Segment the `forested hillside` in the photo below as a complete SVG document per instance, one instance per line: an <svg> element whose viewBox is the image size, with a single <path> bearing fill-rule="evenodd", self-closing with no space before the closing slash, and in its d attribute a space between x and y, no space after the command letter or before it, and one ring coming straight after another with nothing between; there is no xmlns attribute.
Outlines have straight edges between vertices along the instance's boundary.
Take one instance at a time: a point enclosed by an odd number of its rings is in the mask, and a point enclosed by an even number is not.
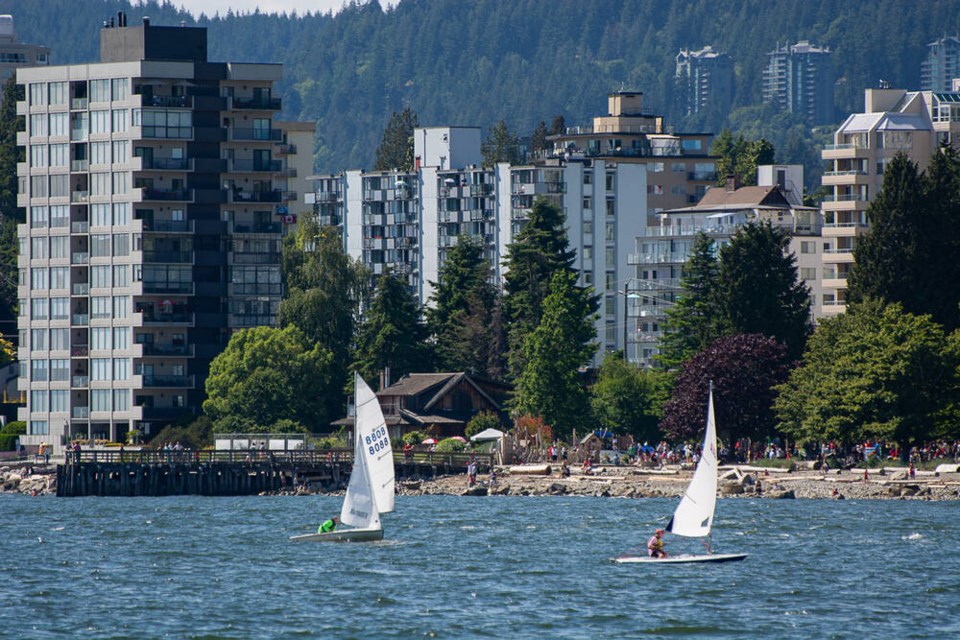
<svg viewBox="0 0 960 640"><path fill-rule="evenodd" d="M517 134L529 135L538 123L561 113L569 124L584 124L606 108L605 93L620 88L644 91L648 112L666 113L673 129L718 132L728 126L751 137L763 135L775 142L778 161L818 162L812 133L788 115L777 117L759 105L765 55L778 44L805 39L832 48L839 77L836 89L837 116L862 109L863 89L884 80L894 87L917 89L927 42L960 29L960 0L872 0L864 3L845 0L403 0L393 9L384 11L377 2L353 5L336 15L305 14L286 16L255 14L193 18L170 3L147 2L136 6L114 0L0 0L0 13L13 13L19 40L50 45L54 64L96 61L100 23L122 9L134 25L146 14L154 24L175 25L184 22L208 27L212 60L282 62L286 75L281 87L285 118L317 120L316 166L321 172L372 166L376 147L391 112L410 106L424 125L468 125L488 128L501 119ZM729 112L700 122L681 119L673 102L674 59L680 47L699 48L708 44L729 53L736 62L736 96Z"/></svg>

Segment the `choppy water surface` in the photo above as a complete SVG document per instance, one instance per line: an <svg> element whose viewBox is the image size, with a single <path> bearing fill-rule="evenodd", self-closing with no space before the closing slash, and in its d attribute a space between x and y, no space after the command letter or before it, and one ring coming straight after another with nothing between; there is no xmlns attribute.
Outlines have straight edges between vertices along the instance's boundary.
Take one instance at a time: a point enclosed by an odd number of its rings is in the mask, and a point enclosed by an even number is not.
<svg viewBox="0 0 960 640"><path fill-rule="evenodd" d="M666 523L674 501L589 498L534 498L398 497L396 513L385 515L386 540L372 544L291 544L286 537L314 529L318 520L339 510L339 497L155 498L36 498L5 496L0 497L0 622L0 638L687 638L920 638L960 636L960 503L721 500L714 537L716 550L751 554L743 563L657 567L613 564L608 559L643 542L653 527ZM678 551L682 541L670 537L667 548Z"/></svg>

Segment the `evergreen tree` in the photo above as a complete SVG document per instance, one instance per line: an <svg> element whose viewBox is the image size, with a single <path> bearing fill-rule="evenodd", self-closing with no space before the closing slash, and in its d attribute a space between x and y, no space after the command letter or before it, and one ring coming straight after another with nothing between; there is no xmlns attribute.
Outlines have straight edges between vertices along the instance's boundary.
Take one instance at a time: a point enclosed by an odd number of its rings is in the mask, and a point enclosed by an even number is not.
<svg viewBox="0 0 960 640"><path fill-rule="evenodd" d="M520 150L519 137L509 130L504 120L500 120L493 128L488 136L481 145L481 151L484 166L489 167L501 162L507 162L511 164L518 164L522 161Z"/></svg>
<svg viewBox="0 0 960 640"><path fill-rule="evenodd" d="M960 326L960 261L956 260L960 252L960 227L957 223L960 218L960 157L953 147L943 146L933 157L924 175L924 212L916 215L920 224L918 254L916 261L918 278L915 283L918 289L919 304L918 311L928 313L950 333Z"/></svg>
<svg viewBox="0 0 960 640"><path fill-rule="evenodd" d="M569 270L560 270L553 275L547 296L543 303L543 314L540 323L523 344L525 365L517 380L512 404L517 413L541 417L558 434L569 435L574 429L589 426L590 405L578 368L589 363L596 349L594 324L595 303L588 291L576 285L577 275Z"/></svg>
<svg viewBox="0 0 960 640"><path fill-rule="evenodd" d="M613 353L606 356L600 368L598 377L590 391L592 411L599 425L604 429L632 434L639 440L657 441L660 437L655 407L658 382L656 375L646 370L639 369L624 361L621 353Z"/></svg>
<svg viewBox="0 0 960 640"><path fill-rule="evenodd" d="M905 310L912 312L923 312L914 294L920 284L918 269L925 269L926 265L915 264L916 248L921 241L918 223L922 213L917 216L917 210L923 207L923 187L917 165L902 154L897 154L885 169L882 188L870 206L867 213L871 228L859 238L854 248L854 264L848 278L847 301L853 304L871 298L903 303Z"/></svg>
<svg viewBox="0 0 960 640"><path fill-rule="evenodd" d="M17 147L16 136L18 130L23 130L23 117L16 114L16 102L23 99L23 87L16 85L14 75L4 84L2 102L0 106L0 326L9 328L15 345L17 340L16 332L11 329L16 326L17 312L17 256L18 250L17 223L25 220L23 210L17 208L18 181L17 172L17 162L22 160L22 151Z"/></svg>
<svg viewBox="0 0 960 640"><path fill-rule="evenodd" d="M543 301L548 292L551 279L559 271L573 272L574 252L570 250L564 225L564 216L560 209L543 199L536 199L527 222L508 247L505 262L505 286L504 311L507 318L510 371L515 376L519 374L523 364L522 342L540 323ZM597 311L598 304L595 300L590 313Z"/></svg>
<svg viewBox="0 0 960 640"><path fill-rule="evenodd" d="M720 336L718 298L719 261L716 252L716 244L705 232L699 232L694 238L689 258L682 271L680 283L681 292L673 306L667 307L664 331L659 347L660 353L657 359L659 364L669 369L675 368L700 351Z"/></svg>
<svg viewBox="0 0 960 640"><path fill-rule="evenodd" d="M409 373L429 371L432 367L433 354L427 342L428 331L422 320L422 308L405 283L388 273L378 278L372 301L365 313L357 333L353 367L369 382L377 380L384 369L389 367L391 380L396 380Z"/></svg>
<svg viewBox="0 0 960 640"><path fill-rule="evenodd" d="M417 113L406 107L400 113L394 111L385 129L379 146L376 152L375 171L388 171L396 169L402 171L412 171L414 167L414 129L419 126Z"/></svg>
<svg viewBox="0 0 960 640"><path fill-rule="evenodd" d="M768 223L750 224L740 228L728 244L721 249L717 292L721 329L724 334L758 333L775 338L786 346L790 358L800 358L811 328L809 288L798 277L795 256L788 251L790 237Z"/></svg>
<svg viewBox="0 0 960 640"><path fill-rule="evenodd" d="M544 122L540 121L536 128L531 135L530 152L535 155L539 152L549 149L547 138L548 134L546 126Z"/></svg>
<svg viewBox="0 0 960 640"><path fill-rule="evenodd" d="M437 346L438 366L446 371L468 371L497 377L502 374L503 340L501 335L503 330L496 307L499 301L496 289L490 282L492 271L483 254L482 246L476 239L462 235L439 270L439 282L433 283L434 289L427 312L428 324Z"/></svg>
<svg viewBox="0 0 960 640"><path fill-rule="evenodd" d="M324 397L327 412L331 415L342 415L346 408L342 391L350 381L351 350L361 303L366 296L368 273L362 265L344 252L340 234L337 228L320 226L314 216L304 214L299 221L296 232L285 237L283 243L283 274L286 296L279 307L279 322L282 327L296 325L313 344L317 344L331 352L331 392Z"/></svg>
<svg viewBox="0 0 960 640"><path fill-rule="evenodd" d="M561 134L565 133L566 128L565 119L563 115L558 114L553 118L548 134L552 136Z"/></svg>

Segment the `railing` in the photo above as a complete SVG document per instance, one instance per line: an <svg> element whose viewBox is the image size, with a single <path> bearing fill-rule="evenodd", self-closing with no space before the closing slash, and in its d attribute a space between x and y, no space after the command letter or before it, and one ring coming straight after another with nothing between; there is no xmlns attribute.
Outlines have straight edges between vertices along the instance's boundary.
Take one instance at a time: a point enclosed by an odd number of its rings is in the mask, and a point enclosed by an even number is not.
<svg viewBox="0 0 960 640"><path fill-rule="evenodd" d="M88 201L89 195L89 191L72 191L71 194L71 202L78 203L83 203Z"/></svg>
<svg viewBox="0 0 960 640"><path fill-rule="evenodd" d="M832 194L827 194L823 196L822 202L846 202L862 200L866 200L866 197L859 194L840 194L836 195Z"/></svg>
<svg viewBox="0 0 960 640"><path fill-rule="evenodd" d="M155 96L141 96L143 106L173 107L178 108L188 108L193 106L193 96Z"/></svg>
<svg viewBox="0 0 960 640"><path fill-rule="evenodd" d="M143 280L143 293L150 293L177 294L192 294L194 290L194 284L190 282L151 281Z"/></svg>
<svg viewBox="0 0 960 640"><path fill-rule="evenodd" d="M71 233L87 233L89 230L89 223L86 221L80 221L71 223Z"/></svg>
<svg viewBox="0 0 960 640"><path fill-rule="evenodd" d="M72 324L76 326L87 326L89 323L89 314L73 314L72 319Z"/></svg>
<svg viewBox="0 0 960 640"><path fill-rule="evenodd" d="M168 220L161 221L143 221L143 230L146 232L191 232L193 229L193 221L179 220L180 221Z"/></svg>
<svg viewBox="0 0 960 640"><path fill-rule="evenodd" d="M89 407L83 406L78 406L72 408L71 414L73 418L83 418L81 419L89 418Z"/></svg>
<svg viewBox="0 0 960 640"><path fill-rule="evenodd" d="M235 190L231 192L232 196L231 202L266 202L277 203L281 201L281 193L279 190L263 191L251 191Z"/></svg>
<svg viewBox="0 0 960 640"><path fill-rule="evenodd" d="M171 189L167 190L155 189L143 189L143 200L178 201L192 201L193 197L193 189Z"/></svg>
<svg viewBox="0 0 960 640"><path fill-rule="evenodd" d="M89 383L89 375L73 375L71 381L71 386L75 388L84 388L88 387Z"/></svg>
<svg viewBox="0 0 960 640"><path fill-rule="evenodd" d="M150 158L152 159L143 158L143 169L160 170L179 170L183 171L188 169L190 165L190 161L185 158Z"/></svg>
<svg viewBox="0 0 960 640"><path fill-rule="evenodd" d="M297 154L297 146L293 144L281 144L275 147L275 152L279 155Z"/></svg>
<svg viewBox="0 0 960 640"><path fill-rule="evenodd" d="M845 170L843 171L828 171L823 173L824 177L846 176L855 175L867 175L867 172L863 170Z"/></svg>
<svg viewBox="0 0 960 640"><path fill-rule="evenodd" d="M71 163L71 171L78 172L87 171L89 166L89 161L85 159L83 160L73 160Z"/></svg>
<svg viewBox="0 0 960 640"><path fill-rule="evenodd" d="M89 283L76 283L72 285L72 295L80 296L84 296L89 294Z"/></svg>
<svg viewBox="0 0 960 640"><path fill-rule="evenodd" d="M235 224L233 228L233 233L261 233L274 234L282 232L282 227L281 223L259 223L257 224L249 225Z"/></svg>
<svg viewBox="0 0 960 640"><path fill-rule="evenodd" d="M145 387L193 387L194 376L190 375L143 375L143 383Z"/></svg>
<svg viewBox="0 0 960 640"><path fill-rule="evenodd" d="M194 317L192 312L157 313L149 313L145 311L140 311L143 315L143 319L144 323L160 324L167 323L174 323L179 324L188 323L192 323Z"/></svg>
<svg viewBox="0 0 960 640"><path fill-rule="evenodd" d="M236 159L229 162L228 169L229 172L275 172L280 170L282 166L281 162L277 160L268 162L258 161L251 159Z"/></svg>
<svg viewBox="0 0 960 640"><path fill-rule="evenodd" d="M143 354L146 356L183 356L192 355L192 345L176 345L170 344L142 343L143 349Z"/></svg>
<svg viewBox="0 0 960 640"><path fill-rule="evenodd" d="M144 250L142 253L145 262L158 263L191 263L193 260L193 251L174 251ZM147 283L145 281L145 288Z"/></svg>
<svg viewBox="0 0 960 640"><path fill-rule="evenodd" d="M75 98L71 100L71 108L74 110L82 110L87 108L88 104L88 98Z"/></svg>
<svg viewBox="0 0 960 640"><path fill-rule="evenodd" d="M264 129L242 128L233 128L231 131L231 140L238 140L265 141L280 141L282 138L282 132L278 129Z"/></svg>
<svg viewBox="0 0 960 640"><path fill-rule="evenodd" d="M232 100L232 108L237 109L259 109L280 110L282 106L281 98L240 98L234 97Z"/></svg>
<svg viewBox="0 0 960 640"><path fill-rule="evenodd" d="M89 345L85 344L79 344L71 346L71 357L87 357L89 354Z"/></svg>

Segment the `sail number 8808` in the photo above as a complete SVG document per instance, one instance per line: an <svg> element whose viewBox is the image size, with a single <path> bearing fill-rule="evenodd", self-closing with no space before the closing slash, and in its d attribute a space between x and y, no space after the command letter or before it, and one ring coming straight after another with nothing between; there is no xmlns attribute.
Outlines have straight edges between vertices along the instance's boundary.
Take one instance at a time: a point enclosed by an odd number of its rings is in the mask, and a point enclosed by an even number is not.
<svg viewBox="0 0 960 640"><path fill-rule="evenodd" d="M368 448L368 452L372 455L384 450L388 448L390 445L386 427L384 426L379 428L369 435L365 436L365 443Z"/></svg>

